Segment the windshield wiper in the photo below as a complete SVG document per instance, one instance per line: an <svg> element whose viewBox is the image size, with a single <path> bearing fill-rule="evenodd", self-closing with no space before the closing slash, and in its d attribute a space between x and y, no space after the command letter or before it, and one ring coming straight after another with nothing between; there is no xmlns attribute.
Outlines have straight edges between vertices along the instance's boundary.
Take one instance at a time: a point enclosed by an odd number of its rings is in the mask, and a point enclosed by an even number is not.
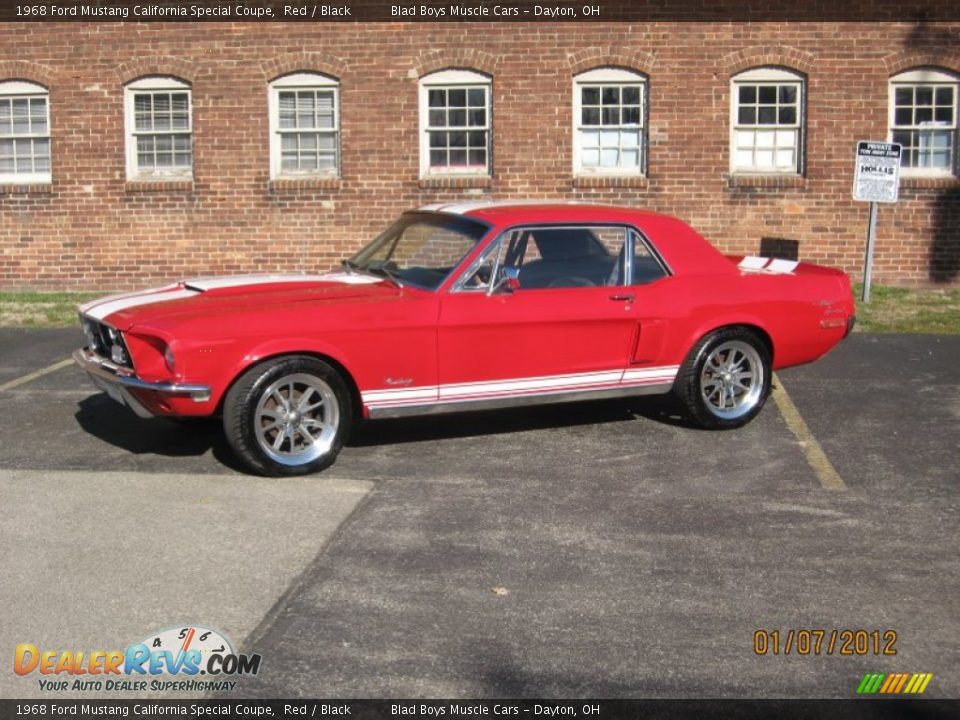
<svg viewBox="0 0 960 720"><path fill-rule="evenodd" d="M398 289L403 287L401 280L388 267L388 262L377 262L379 263L367 265L366 271L375 275L382 276L391 281Z"/></svg>

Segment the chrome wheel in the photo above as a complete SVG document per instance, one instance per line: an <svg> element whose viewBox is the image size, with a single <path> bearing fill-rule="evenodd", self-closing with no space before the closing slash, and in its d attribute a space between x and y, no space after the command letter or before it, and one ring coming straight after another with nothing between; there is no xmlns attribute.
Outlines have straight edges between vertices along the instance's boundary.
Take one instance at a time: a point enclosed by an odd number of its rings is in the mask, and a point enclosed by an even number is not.
<svg viewBox="0 0 960 720"><path fill-rule="evenodd" d="M759 354L751 344L740 340L729 340L718 345L712 349L703 364L699 381L700 391L706 408L716 417L729 420L738 418L750 412L763 399L766 372Z"/></svg>
<svg viewBox="0 0 960 720"><path fill-rule="evenodd" d="M253 418L255 436L261 450L272 460L283 465L297 466L312 462L330 451L336 437L340 421L340 410L336 395L330 385L319 377L302 372L283 376L266 387L260 396Z"/></svg>

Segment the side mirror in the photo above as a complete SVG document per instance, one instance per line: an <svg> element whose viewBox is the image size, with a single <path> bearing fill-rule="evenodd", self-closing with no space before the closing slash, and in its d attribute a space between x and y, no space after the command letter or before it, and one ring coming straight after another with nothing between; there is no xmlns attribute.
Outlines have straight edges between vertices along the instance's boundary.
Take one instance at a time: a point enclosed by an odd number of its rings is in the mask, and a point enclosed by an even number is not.
<svg viewBox="0 0 960 720"><path fill-rule="evenodd" d="M506 267L502 269L502 273L495 284L491 287L488 294L505 293L511 293L521 288L519 278L520 269L516 267Z"/></svg>

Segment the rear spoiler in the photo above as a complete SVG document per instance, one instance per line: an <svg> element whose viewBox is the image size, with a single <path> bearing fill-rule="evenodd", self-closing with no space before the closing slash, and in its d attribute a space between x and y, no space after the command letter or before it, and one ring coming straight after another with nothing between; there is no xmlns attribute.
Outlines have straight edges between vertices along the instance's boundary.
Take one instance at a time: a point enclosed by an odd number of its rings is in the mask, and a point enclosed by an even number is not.
<svg viewBox="0 0 960 720"><path fill-rule="evenodd" d="M795 274L810 275L844 275L842 271L811 263L758 256L743 256L725 255L727 259L737 266L742 273L759 274L791 275Z"/></svg>

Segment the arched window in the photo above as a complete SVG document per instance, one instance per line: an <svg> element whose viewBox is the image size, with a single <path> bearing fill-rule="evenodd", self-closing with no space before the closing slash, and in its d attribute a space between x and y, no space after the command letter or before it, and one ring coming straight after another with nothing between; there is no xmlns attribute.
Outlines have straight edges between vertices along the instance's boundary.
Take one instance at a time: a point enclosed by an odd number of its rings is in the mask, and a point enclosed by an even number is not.
<svg viewBox="0 0 960 720"><path fill-rule="evenodd" d="M584 175L642 175L646 173L647 123L647 81L645 76L635 71L613 67L593 69L575 76L573 91L573 125L574 129L573 150L574 173Z"/></svg>
<svg viewBox="0 0 960 720"><path fill-rule="evenodd" d="M791 70L774 67L762 67L745 71L733 77L731 83L731 172L745 174L801 174L803 169L805 82L803 75Z"/></svg>
<svg viewBox="0 0 960 720"><path fill-rule="evenodd" d="M19 80L0 81L0 183L51 183L51 154L49 108L49 94L46 88L31 82Z"/></svg>
<svg viewBox="0 0 960 720"><path fill-rule="evenodd" d="M473 70L441 70L422 77L419 86L421 176L448 175L489 175L491 168L491 79Z"/></svg>
<svg viewBox="0 0 960 720"><path fill-rule="evenodd" d="M190 86L179 79L165 76L151 76L138 79L125 86L125 111L127 174L127 180L179 180L192 178L193 166L192 137L192 102Z"/></svg>
<svg viewBox="0 0 960 720"><path fill-rule="evenodd" d="M919 68L896 75L890 79L889 123L891 140L902 145L901 163L906 175L948 176L957 174L957 117L958 75L938 68Z"/></svg>
<svg viewBox="0 0 960 720"><path fill-rule="evenodd" d="M316 73L302 72L283 76L269 84L269 110L271 178L338 177L340 172L340 139L339 84L336 79Z"/></svg>

